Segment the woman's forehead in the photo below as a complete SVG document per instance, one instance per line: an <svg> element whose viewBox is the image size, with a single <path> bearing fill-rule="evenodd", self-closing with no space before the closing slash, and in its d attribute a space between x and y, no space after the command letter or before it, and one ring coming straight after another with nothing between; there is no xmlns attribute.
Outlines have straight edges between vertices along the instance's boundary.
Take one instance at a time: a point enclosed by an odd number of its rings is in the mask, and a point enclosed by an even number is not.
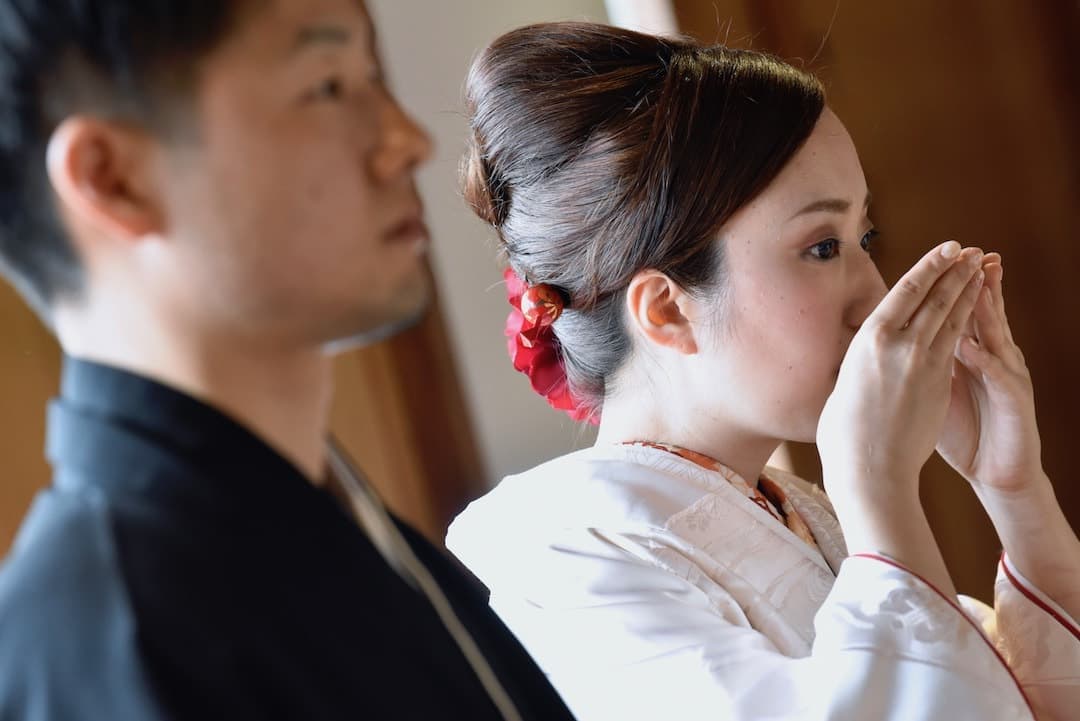
<svg viewBox="0 0 1080 721"><path fill-rule="evenodd" d="M751 204L777 206L789 207L791 212L783 216L785 220L807 207L828 200L842 200L861 209L867 194L865 179L853 141L842 123L834 113L827 108L806 141L776 177Z"/></svg>

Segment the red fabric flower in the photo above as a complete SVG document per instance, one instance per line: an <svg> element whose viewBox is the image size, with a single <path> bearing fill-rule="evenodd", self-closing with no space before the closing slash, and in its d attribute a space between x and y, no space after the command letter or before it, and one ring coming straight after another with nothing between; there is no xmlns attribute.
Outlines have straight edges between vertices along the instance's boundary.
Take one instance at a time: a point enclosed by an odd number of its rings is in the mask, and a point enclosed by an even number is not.
<svg viewBox="0 0 1080 721"><path fill-rule="evenodd" d="M509 267L504 273L508 300L512 308L507 318L505 330L509 354L515 369L529 377L533 390L544 397L552 407L566 412L576 421L588 420L595 424L598 420L573 397L568 384L559 345L551 326L562 310L562 301L554 289L543 285L530 288Z"/></svg>

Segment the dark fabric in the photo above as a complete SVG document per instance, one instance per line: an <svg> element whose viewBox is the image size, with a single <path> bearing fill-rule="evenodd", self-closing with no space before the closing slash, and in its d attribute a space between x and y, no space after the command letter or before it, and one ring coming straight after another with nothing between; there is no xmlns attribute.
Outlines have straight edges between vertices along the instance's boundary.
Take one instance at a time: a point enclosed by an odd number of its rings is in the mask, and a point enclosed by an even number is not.
<svg viewBox="0 0 1080 721"><path fill-rule="evenodd" d="M53 486L39 495L0 574L0 721L167 719L496 719L498 712L426 599L397 577L335 498L308 482L293 466L245 429L208 405L153 381L104 366L67 359L60 398L50 405L48 451L55 470ZM488 608L484 596L451 561L410 529L401 526L414 550L436 577L526 719L565 719L571 716L535 664Z"/></svg>

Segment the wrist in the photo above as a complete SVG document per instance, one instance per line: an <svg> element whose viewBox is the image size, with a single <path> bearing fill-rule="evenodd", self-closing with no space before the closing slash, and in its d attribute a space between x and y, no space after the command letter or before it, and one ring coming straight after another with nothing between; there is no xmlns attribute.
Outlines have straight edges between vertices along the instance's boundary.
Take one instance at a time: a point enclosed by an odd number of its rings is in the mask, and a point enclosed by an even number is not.
<svg viewBox="0 0 1080 721"><path fill-rule="evenodd" d="M917 475L874 475L871 471L856 475L847 468L839 471L826 469L824 475L825 485L843 532L849 554L877 554L887 556L917 575L921 576L949 597L955 596L955 590L928 522L920 500Z"/></svg>
<svg viewBox="0 0 1080 721"><path fill-rule="evenodd" d="M917 474L891 474L866 470L858 472L851 469L835 470L823 468L823 484L830 499L839 513L842 506L854 512L875 514L893 508L900 510L911 510L918 508L921 512L921 501L919 495L919 480Z"/></svg>
<svg viewBox="0 0 1080 721"><path fill-rule="evenodd" d="M1048 521L1053 522L1059 517L1064 520L1051 482L1045 472L1039 471L1030 481L1019 487L1004 489L978 484L972 485L975 494L998 530L1035 531L1045 528Z"/></svg>
<svg viewBox="0 0 1080 721"><path fill-rule="evenodd" d="M1058 504L1051 482L1043 474L1043 479L1020 490L1007 492L976 487L976 492L994 525L1005 553L1015 568L1041 590L1060 603L1067 603L1072 607L1080 598L1080 541Z"/></svg>
<svg viewBox="0 0 1080 721"><path fill-rule="evenodd" d="M928 526L924 510L916 494L852 494L838 500L830 495L837 518L843 530L849 553L887 551L896 541L909 538L912 531Z"/></svg>

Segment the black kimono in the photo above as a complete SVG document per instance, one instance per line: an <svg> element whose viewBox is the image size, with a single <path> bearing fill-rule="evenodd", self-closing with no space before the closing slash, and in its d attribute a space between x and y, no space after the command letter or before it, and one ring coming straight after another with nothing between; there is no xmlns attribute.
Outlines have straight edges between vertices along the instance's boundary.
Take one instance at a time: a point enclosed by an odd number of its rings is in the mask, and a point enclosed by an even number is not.
<svg viewBox="0 0 1080 721"><path fill-rule="evenodd" d="M49 409L48 454L55 468L54 485L37 498L0 573L0 721L168 719L492 719L505 718L426 596L391 568L346 508L244 428L205 404L153 381L111 368L69 359L65 366L61 397ZM572 718L539 669L489 609L485 598L444 556L407 527L398 525L409 546L435 581L523 720Z"/></svg>

